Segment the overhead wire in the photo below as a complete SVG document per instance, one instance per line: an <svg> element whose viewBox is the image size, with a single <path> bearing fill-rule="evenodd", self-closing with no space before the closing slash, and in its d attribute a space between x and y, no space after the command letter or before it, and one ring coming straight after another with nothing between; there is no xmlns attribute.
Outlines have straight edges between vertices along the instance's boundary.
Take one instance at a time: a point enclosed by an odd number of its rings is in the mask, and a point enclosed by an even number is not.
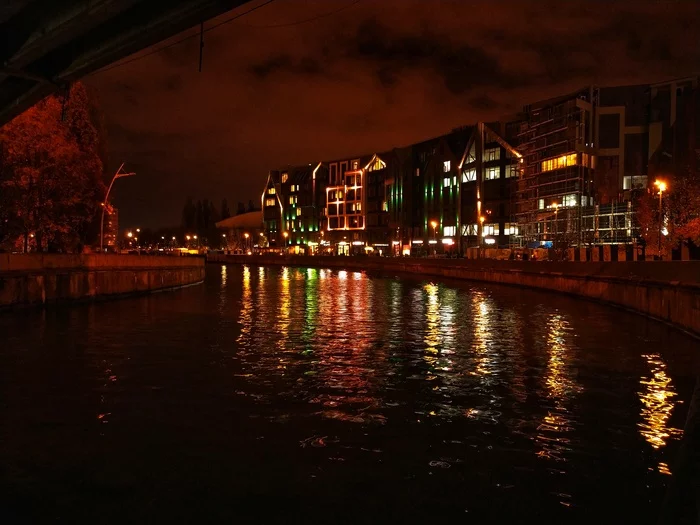
<svg viewBox="0 0 700 525"><path fill-rule="evenodd" d="M138 61L175 46L193 38L200 36L200 31L197 32L160 47L152 50L146 53L108 66L94 72L87 76L90 76L108 71L134 62ZM229 18L207 28L203 29L204 34L223 25L231 22L270 4L276 0L266 0L265 2L246 11Z"/></svg>
<svg viewBox="0 0 700 525"><path fill-rule="evenodd" d="M270 4L276 0L267 0L261 4L241 13L219 22L207 28L201 29L196 33L191 34L168 44L161 46L146 53L108 66L94 72L87 76L90 76L105 72L143 59L175 46L229 23ZM246 27L263 29L289 27L307 23L337 14L354 6L363 0L354 0L353 2L338 9L328 12L306 19L289 23L259 26L246 25Z"/></svg>

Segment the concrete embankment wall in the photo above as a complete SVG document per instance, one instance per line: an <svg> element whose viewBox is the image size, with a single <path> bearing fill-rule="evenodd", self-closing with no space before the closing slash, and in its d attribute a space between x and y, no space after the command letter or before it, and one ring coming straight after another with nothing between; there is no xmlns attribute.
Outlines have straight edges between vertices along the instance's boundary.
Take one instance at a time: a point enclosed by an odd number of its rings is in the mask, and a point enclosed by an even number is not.
<svg viewBox="0 0 700 525"><path fill-rule="evenodd" d="M188 285L200 282L204 279L205 271L204 259L200 257L121 255L0 254L0 308L5 307L53 303L65 301L90 299L112 296L143 293Z"/></svg>
<svg viewBox="0 0 700 525"><path fill-rule="evenodd" d="M305 266L386 272L407 272L431 277L435 276L531 287L580 296L627 308L673 324L700 337L700 261L656 262L571 262L427 259L367 257L253 256L209 255L209 262L267 265Z"/></svg>

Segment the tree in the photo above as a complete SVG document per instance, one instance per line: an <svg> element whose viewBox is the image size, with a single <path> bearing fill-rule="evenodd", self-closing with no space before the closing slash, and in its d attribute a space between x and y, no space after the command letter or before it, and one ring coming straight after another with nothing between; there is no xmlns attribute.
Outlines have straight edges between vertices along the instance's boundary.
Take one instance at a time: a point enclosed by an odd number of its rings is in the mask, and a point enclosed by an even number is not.
<svg viewBox="0 0 700 525"><path fill-rule="evenodd" d="M222 201L220 215L222 220L229 218L231 215L230 211L228 206L227 199L224 198Z"/></svg>
<svg viewBox="0 0 700 525"><path fill-rule="evenodd" d="M661 222L661 246L662 254L691 242L697 246L700 239L700 173L687 167L673 175L669 175L665 180L667 187L661 202L661 215L659 211L659 194L656 188L652 189L640 196L637 202L637 211L636 216L640 229L640 234L646 243L648 252L656 253L659 242L659 227Z"/></svg>
<svg viewBox="0 0 700 525"><path fill-rule="evenodd" d="M187 230L193 230L196 226L196 214L197 210L193 202L192 197L188 197L184 206L182 214L182 226Z"/></svg>
<svg viewBox="0 0 700 525"><path fill-rule="evenodd" d="M103 167L99 154L100 137L92 122L90 102L85 88L80 84L74 84L65 100L51 95L0 128L0 181L1 185L0 216L3 222L0 241L13 243L13 239L22 238L25 251L29 246L31 238L38 251L79 251L85 243L93 241L95 236L95 224L105 189L102 181Z"/></svg>

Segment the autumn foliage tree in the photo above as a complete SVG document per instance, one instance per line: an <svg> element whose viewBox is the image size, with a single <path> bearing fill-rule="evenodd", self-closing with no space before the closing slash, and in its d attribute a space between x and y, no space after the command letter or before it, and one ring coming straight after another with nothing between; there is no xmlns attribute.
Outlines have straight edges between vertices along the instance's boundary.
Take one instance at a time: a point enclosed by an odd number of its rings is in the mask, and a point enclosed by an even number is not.
<svg viewBox="0 0 700 525"><path fill-rule="evenodd" d="M100 138L92 120L92 109L87 91L82 84L74 84L67 98L51 95L0 128L0 227L0 245L26 249L30 247L39 251L79 251L82 246L95 240L96 220L104 194L103 165L100 156Z"/></svg>
<svg viewBox="0 0 700 525"><path fill-rule="evenodd" d="M700 173L687 168L675 175L669 175L665 181L667 185L667 189L663 196L661 213L659 213L659 195L656 189L650 190L639 198L637 204L637 220L642 238L646 241L647 247L652 253L656 253L659 240L659 224L662 220L661 247L662 253L666 253L673 248L678 248L685 244L692 243L696 246L700 246Z"/></svg>

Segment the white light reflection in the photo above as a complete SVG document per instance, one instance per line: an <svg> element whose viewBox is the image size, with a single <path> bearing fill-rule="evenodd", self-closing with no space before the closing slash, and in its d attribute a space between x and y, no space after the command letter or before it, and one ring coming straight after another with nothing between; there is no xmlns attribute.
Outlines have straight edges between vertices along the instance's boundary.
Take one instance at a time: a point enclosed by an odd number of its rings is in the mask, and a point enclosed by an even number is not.
<svg viewBox="0 0 700 525"><path fill-rule="evenodd" d="M242 287L241 309L240 313L239 322L241 326L241 331L237 340L238 344L243 344L250 338L253 325L253 305L251 283L251 272L249 266L243 266Z"/></svg>

